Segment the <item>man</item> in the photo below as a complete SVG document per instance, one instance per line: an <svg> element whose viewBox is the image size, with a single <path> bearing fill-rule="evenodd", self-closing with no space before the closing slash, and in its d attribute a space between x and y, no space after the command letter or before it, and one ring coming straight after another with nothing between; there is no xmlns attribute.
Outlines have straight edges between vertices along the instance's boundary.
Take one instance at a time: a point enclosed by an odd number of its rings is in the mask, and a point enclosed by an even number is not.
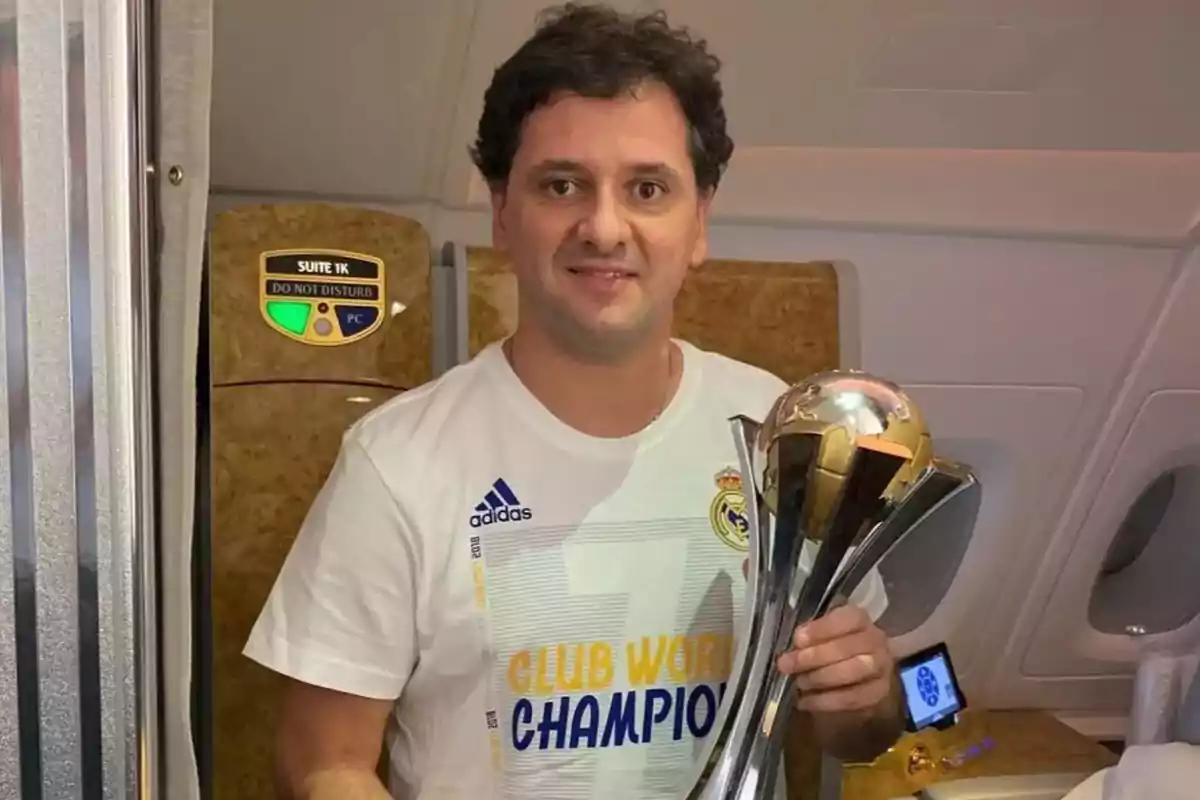
<svg viewBox="0 0 1200 800"><path fill-rule="evenodd" d="M438 379L370 412L346 434L338 461L311 510L246 649L249 656L291 678L278 741L282 796L313 800L387 797L374 772L389 716L391 787L399 798L580 797L679 798L714 718L731 664L744 580L745 533L736 523L740 494L728 417L740 413L761 419L786 385L775 376L671 338L672 304L688 270L705 260L707 211L730 153L716 59L660 16L626 17L601 7L565 7L496 72L487 94L473 157L492 189L495 246L508 255L519 284L519 321L512 336ZM799 708L811 714L823 746L842 756L874 756L899 733L898 696L887 639L873 623L887 602L876 574L848 605L795 633L796 649L780 658L779 669L797 674Z"/></svg>

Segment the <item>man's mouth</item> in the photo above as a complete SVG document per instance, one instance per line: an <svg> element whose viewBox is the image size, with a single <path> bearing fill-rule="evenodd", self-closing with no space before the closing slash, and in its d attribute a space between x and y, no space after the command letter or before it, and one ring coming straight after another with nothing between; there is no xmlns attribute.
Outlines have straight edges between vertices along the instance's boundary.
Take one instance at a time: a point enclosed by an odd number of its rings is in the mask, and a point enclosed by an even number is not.
<svg viewBox="0 0 1200 800"><path fill-rule="evenodd" d="M636 271L621 265L575 265L567 268L568 272L575 275L599 279L615 280L625 278L633 278L637 276Z"/></svg>

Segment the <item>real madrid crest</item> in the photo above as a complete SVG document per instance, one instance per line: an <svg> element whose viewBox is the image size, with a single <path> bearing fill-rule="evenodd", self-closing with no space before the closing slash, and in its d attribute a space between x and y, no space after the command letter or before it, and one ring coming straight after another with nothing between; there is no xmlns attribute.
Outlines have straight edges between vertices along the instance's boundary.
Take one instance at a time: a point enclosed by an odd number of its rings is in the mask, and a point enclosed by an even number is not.
<svg viewBox="0 0 1200 800"><path fill-rule="evenodd" d="M739 471L728 467L715 474L715 480L717 491L710 506L710 521L716 535L726 544L732 548L741 551L748 551L749 538L749 522L746 512L746 499L742 489L742 481Z"/></svg>

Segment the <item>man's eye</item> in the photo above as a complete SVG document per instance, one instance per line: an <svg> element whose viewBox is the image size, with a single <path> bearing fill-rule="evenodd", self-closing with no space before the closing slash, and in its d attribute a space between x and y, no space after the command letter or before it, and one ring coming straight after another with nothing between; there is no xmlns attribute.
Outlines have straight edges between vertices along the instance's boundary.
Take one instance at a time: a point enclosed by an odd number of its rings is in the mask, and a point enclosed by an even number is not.
<svg viewBox="0 0 1200 800"><path fill-rule="evenodd" d="M576 188L574 181L567 179L557 178L559 179L552 179L546 182L545 187L548 192L554 196L563 197L569 196Z"/></svg>
<svg viewBox="0 0 1200 800"><path fill-rule="evenodd" d="M635 187L635 194L639 200L648 201L654 200L666 193L666 189L661 184L653 182L640 182Z"/></svg>

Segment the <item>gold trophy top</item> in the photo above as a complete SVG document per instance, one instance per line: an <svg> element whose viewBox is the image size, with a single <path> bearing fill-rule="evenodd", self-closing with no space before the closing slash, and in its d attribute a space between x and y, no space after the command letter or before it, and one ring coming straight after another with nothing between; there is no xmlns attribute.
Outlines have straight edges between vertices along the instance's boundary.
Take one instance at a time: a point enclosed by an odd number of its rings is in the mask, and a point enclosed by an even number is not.
<svg viewBox="0 0 1200 800"><path fill-rule="evenodd" d="M819 433L822 437L813 478L804 503L809 510L805 526L807 538L821 538L826 519L835 506L842 485L850 469L855 450L861 446L872 446L902 452L908 460L884 491L885 498L896 499L903 495L910 483L932 462L933 456L930 437L921 410L899 386L887 380L860 371L836 370L814 374L792 386L778 398L759 431L756 448L758 456L766 461L762 484L764 501L772 514L777 512L778 464L776 443L779 437L793 433Z"/></svg>

